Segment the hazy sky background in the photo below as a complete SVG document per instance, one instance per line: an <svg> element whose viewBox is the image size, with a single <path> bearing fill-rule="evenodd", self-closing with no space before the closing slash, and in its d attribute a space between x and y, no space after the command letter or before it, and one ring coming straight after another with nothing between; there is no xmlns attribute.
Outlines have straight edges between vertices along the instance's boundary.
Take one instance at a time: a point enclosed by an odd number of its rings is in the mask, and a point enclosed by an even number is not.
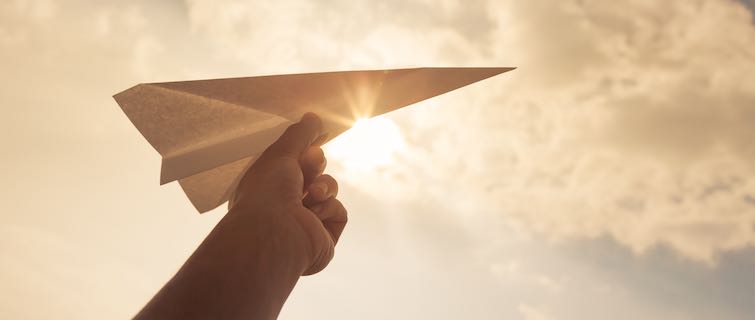
<svg viewBox="0 0 755 320"><path fill-rule="evenodd" d="M749 0L515 1L324 1L320 2L170 1L1 1L0 5L0 86L2 165L0 240L0 319L122 319L132 316L176 270L223 214L224 208L199 216L176 185L158 186L159 157L122 113L110 96L137 83L298 72L428 66L517 66L515 71L390 114L403 147L395 150L392 161L372 171L349 166L346 158L331 158L329 171L342 182L341 198L350 210L350 221L331 265L322 274L302 279L284 308L280 319L751 319L755 313L755 51L754 3Z"/></svg>

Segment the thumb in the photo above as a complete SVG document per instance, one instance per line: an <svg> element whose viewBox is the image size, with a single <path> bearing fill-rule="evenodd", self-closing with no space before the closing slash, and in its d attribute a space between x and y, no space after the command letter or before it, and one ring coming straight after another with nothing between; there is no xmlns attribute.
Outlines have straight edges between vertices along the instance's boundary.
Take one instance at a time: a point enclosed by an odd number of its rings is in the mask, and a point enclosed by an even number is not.
<svg viewBox="0 0 755 320"><path fill-rule="evenodd" d="M321 134L322 126L322 121L316 114L309 112L304 114L300 121L288 127L284 133L270 146L266 149L259 159L288 157L289 158L298 159L302 153L304 153Z"/></svg>

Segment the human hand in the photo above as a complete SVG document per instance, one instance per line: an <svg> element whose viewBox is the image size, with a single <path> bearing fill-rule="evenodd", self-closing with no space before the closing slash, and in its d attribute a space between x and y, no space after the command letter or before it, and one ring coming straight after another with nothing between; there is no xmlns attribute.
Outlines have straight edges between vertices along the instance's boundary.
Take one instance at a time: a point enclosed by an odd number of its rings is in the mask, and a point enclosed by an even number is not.
<svg viewBox="0 0 755 320"><path fill-rule="evenodd" d="M212 318L235 319L275 319L300 276L320 272L332 259L335 245L347 221L346 210L336 198L338 187L332 176L322 174L327 162L318 142L321 136L321 121L315 114L307 114L297 123L289 127L257 160L244 174L229 202L229 210L176 274L150 301L135 318L142 319L201 319Z"/></svg>
<svg viewBox="0 0 755 320"><path fill-rule="evenodd" d="M333 257L335 246L347 222L347 212L341 202L335 198L339 190L336 180L323 172L327 163L320 145L322 121L314 114L310 113L304 115L301 121L289 127L257 160L245 173L229 203L229 215L257 215L259 219L254 219L258 224L261 220L266 226L256 226L270 228L274 237L271 241L297 242L295 246L289 246L301 251L291 253L304 256L306 266L303 275L314 274L324 269Z"/></svg>

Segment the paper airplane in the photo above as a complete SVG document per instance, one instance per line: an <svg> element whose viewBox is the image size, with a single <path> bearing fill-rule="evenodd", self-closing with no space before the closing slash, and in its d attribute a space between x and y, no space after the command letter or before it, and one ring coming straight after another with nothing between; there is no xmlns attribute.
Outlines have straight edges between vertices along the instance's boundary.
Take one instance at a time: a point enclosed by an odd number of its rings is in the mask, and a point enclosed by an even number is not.
<svg viewBox="0 0 755 320"><path fill-rule="evenodd" d="M160 184L177 180L195 208L200 212L206 212L226 202L244 171L264 149L280 136L285 129L308 111L317 113L323 120L323 132L327 132L329 140L347 130L357 117L365 118L380 115L514 69L510 68L416 68L407 69L331 72L141 84L117 94L113 97L131 121L154 148L162 155Z"/></svg>

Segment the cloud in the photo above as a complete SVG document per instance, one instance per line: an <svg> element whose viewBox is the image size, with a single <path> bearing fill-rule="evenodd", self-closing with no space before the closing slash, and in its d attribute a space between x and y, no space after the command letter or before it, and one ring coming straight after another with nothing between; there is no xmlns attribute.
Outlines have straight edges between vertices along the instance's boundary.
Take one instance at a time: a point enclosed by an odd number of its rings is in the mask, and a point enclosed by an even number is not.
<svg viewBox="0 0 755 320"><path fill-rule="evenodd" d="M476 42L488 41L495 23L488 11L486 2L480 1L465 3L454 1L416 1L412 2L394 1L373 2L365 1L334 1L323 4L295 1L281 1L274 4L264 3L253 3L231 0L217 2L201 0L187 1L191 27L196 33L208 36L210 40L227 49L219 54L246 64L252 64L264 71L285 69L326 68L374 67L378 65L418 65L432 61L455 60L473 53L463 51L464 47Z"/></svg>
<svg viewBox="0 0 755 320"><path fill-rule="evenodd" d="M390 199L435 199L458 213L459 219L492 219L557 240L609 235L639 254L658 245L669 246L691 259L714 264L716 253L755 245L755 187L752 182L755 153L755 80L755 44L750 12L740 3L731 1L658 2L637 0L620 5L593 1L564 1L556 4L543 1L407 2L334 2L329 5L284 1L277 4L194 0L179 11L175 5L164 12L185 11L189 33L180 33L181 19L155 29L158 12L131 5L121 7L95 6L91 19L78 19L72 12L43 1L4 3L0 40L7 61L16 61L5 68L15 78L2 92L20 104L54 106L71 91L52 86L44 88L45 95L26 94L39 75L60 84L74 73L81 79L77 90L115 84L114 79L165 80L182 74L195 77L359 68L435 65L514 65L518 70L392 115L411 146L400 157L400 165L349 182L397 186L376 192ZM7 116L7 128L19 127L33 118L52 119L97 111L50 107ZM74 35L64 38L56 37L57 30L39 22L56 18ZM66 103L92 104L81 94ZM62 50L29 50L54 44ZM41 128L55 128L48 119ZM116 35L120 41L103 41ZM82 124L74 130L89 130Z"/></svg>
<svg viewBox="0 0 755 320"><path fill-rule="evenodd" d="M518 306L518 310L523 320L543 320L554 319L536 308L527 304L521 304Z"/></svg>
<svg viewBox="0 0 755 320"><path fill-rule="evenodd" d="M391 115L410 144L397 165L369 176L342 177L347 183L396 186L370 192L398 201L431 199L456 212L464 223L477 219L494 234L499 222L556 240L609 235L639 254L658 245L669 246L690 259L714 264L716 253L755 245L755 187L753 180L755 101L755 45L751 14L743 4L733 1L666 1L632 0L620 5L597 1L452 1L380 2L336 1L325 4L293 1L270 3L194 0L182 5L141 10L141 5L93 6L91 19L79 19L73 12L87 6L79 2L63 8L44 1L4 3L0 25L1 56L14 63L3 66L15 79L1 92L22 105L50 105L61 99L69 104L93 105L84 94L69 98L70 87L83 92L107 83L110 93L123 88L112 85L187 77L228 76L282 72L434 65L514 65L518 70ZM58 120L73 112L92 114L93 109L46 108L6 117L7 128L18 127L34 118ZM35 79L28 74L44 75L48 81L61 83L75 73L79 84L45 89L45 95L26 94ZM156 28L157 20L169 12L181 16ZM42 120L38 127L55 128L53 120ZM70 30L71 37L56 37L59 28ZM58 18L58 29L39 22ZM61 50L30 50L53 44ZM75 130L87 130L80 115Z"/></svg>
<svg viewBox="0 0 755 320"><path fill-rule="evenodd" d="M325 5L291 3L249 5L232 0L220 5L207 1L189 1L187 10L194 30L224 45L224 56L257 65L260 70L287 69L295 70L418 65L512 65L520 67L514 72L391 116L401 125L413 151L404 154L400 166L372 175L375 182L400 186L379 192L406 199L433 198L466 217L494 216L508 224L555 239L590 238L609 235L639 254L658 245L670 246L686 258L713 264L717 253L755 245L755 218L753 174L755 153L755 79L749 76L755 72L755 33L749 12L741 3L730 1L694 1L662 2L639 0L618 4L595 1L519 1L471 2L446 1L441 5L419 2L409 4L337 2Z"/></svg>
<svg viewBox="0 0 755 320"><path fill-rule="evenodd" d="M735 2L706 1L663 3L636 1L619 6L595 2L567 2L544 9L535 2L519 3L512 8L531 14L513 15L522 19L511 22L520 33L508 36L521 53L522 68L508 88L517 93L516 97L491 98L491 105L500 105L500 117L485 113L474 122L490 123L482 130L503 133L484 145L490 160L480 166L506 175L474 175L467 188L485 180L480 202L497 204L508 218L552 237L594 237L607 233L638 253L659 244L670 246L689 258L713 264L717 252L755 245L755 208L746 200L755 190L752 184L755 128L755 84L748 75L755 71L755 44L751 40L755 35L747 10ZM534 32L547 25L552 31ZM507 144L512 146L504 152L500 146Z"/></svg>
<svg viewBox="0 0 755 320"><path fill-rule="evenodd" d="M334 161L329 168L344 185L342 195L355 203L354 226L363 225L342 248L363 260L391 265L381 270L408 286L416 274L433 294L426 301L468 299L482 307L457 309L460 315L474 310L482 317L489 307L534 318L552 316L582 318L581 310L598 307L605 316L622 307L642 317L658 310L737 309L705 294L714 285L685 286L691 279L614 269L604 261L630 266L638 260L612 258L613 246L600 252L577 240L609 238L639 254L661 245L689 259L715 265L719 254L755 245L755 144L755 77L755 47L751 13L737 1L626 1L620 5L603 1L354 1L253 3L248 1L108 2L69 1L65 6L43 1L0 1L0 55L3 139L9 176L4 214L8 227L0 229L8 256L0 265L11 290L18 298L44 296L55 305L38 313L131 314L174 270L208 229L175 229L189 208L177 187L151 187L157 155L142 141L109 96L138 82L223 77L285 72L414 66L518 66L518 70L391 114L407 146L394 156L398 164L373 172L350 173ZM543 237L587 248L594 256L580 256L566 269L560 246L537 252ZM710 305L673 303L679 292L698 292L694 301L712 301ZM438 280L454 273L465 275L463 288ZM114 299L102 294L118 278L126 279ZM188 220L210 229L218 215ZM15 299L4 304L19 315L29 311ZM656 281L665 288L660 295L642 299ZM592 288L603 284L618 288L620 294L609 295ZM416 308L413 291L402 292L407 309ZM341 258L345 279L354 262ZM618 274L615 279L595 274L605 268ZM598 261L595 269L581 269L591 257ZM122 205L103 214L102 208L114 202ZM737 283L736 270L720 268ZM493 301L469 298L477 295L503 298ZM60 207L67 208L64 215L49 214ZM174 231L169 240L164 237L164 227ZM564 299L576 291L582 299ZM676 283L670 289L658 278ZM362 271L347 279L364 279ZM372 302L384 298L378 289ZM125 194L140 201L122 201ZM348 198L349 192L369 195ZM94 307L74 310L84 303ZM491 291L507 289L505 296ZM88 191L97 196L84 200Z"/></svg>

